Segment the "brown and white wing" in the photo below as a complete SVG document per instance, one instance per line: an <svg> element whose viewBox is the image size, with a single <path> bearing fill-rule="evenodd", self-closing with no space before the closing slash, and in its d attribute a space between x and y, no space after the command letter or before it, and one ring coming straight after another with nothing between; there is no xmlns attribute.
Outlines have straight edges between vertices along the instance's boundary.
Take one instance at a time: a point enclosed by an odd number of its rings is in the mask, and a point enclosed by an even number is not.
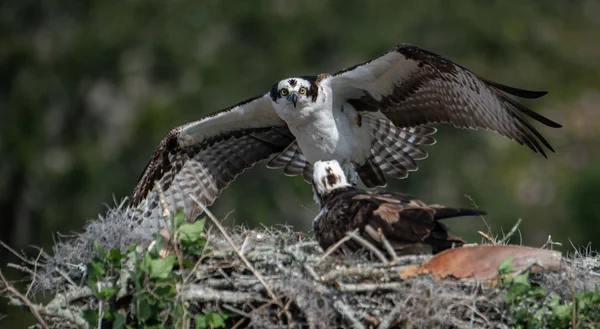
<svg viewBox="0 0 600 329"><path fill-rule="evenodd" d="M292 176L302 175L304 179L307 183L312 183L313 166L307 160L303 154L296 140L280 153L276 155L267 163L266 167L273 169L278 169L283 168L285 175Z"/></svg>
<svg viewBox="0 0 600 329"><path fill-rule="evenodd" d="M235 178L258 162L281 152L292 143L295 139L285 124L275 113L268 95L247 100L230 108L211 114L199 120L173 129L166 136L155 150L133 193L132 204L140 210L142 219L161 214L163 200L171 211L183 207L187 220L192 220L203 212L191 198L192 195L206 206L210 206L221 193Z"/></svg>
<svg viewBox="0 0 600 329"><path fill-rule="evenodd" d="M362 165L355 165L356 170L361 180L367 187L372 188L386 185L386 181L383 172L397 179L402 179L407 177L410 171L416 171L418 168L416 161L427 158L428 153L420 147L423 145L433 145L436 141L432 136L437 130L432 127L423 126L404 128L396 127L389 119L363 115L362 122L370 127L369 131L373 139L370 154Z"/></svg>
<svg viewBox="0 0 600 329"><path fill-rule="evenodd" d="M526 115L548 126L557 128L561 125L525 107L506 95L505 93L524 98L539 98L547 92L521 90L484 79L453 62L429 51L407 44L400 44L373 60L362 63L328 76L322 81L330 85L336 98L333 102L348 102L360 111L380 111L398 127L410 127L433 123L449 123L460 128L485 129L497 132L546 156L540 143L553 151L549 143L523 116Z"/></svg>

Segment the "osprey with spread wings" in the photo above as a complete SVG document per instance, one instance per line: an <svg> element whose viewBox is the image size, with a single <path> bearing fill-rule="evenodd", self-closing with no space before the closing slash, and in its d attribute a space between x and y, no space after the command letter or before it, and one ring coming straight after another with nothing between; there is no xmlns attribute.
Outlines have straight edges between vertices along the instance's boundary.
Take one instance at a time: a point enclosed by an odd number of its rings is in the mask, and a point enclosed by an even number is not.
<svg viewBox="0 0 600 329"><path fill-rule="evenodd" d="M268 159L267 167L282 168L288 176L302 175L308 183L312 180L312 163L321 160L338 160L352 184L359 179L369 188L386 185L385 174L400 179L417 169L416 161L428 157L421 145L433 145L435 129L426 124L448 123L460 128L482 129L494 131L545 155L544 146L553 152L549 142L525 119L525 115L550 127L559 128L559 124L521 105L505 94L534 99L543 96L546 92L522 90L487 80L451 61L426 50L402 43L374 59L334 73L290 78L279 81L264 95L246 100L229 108L210 114L199 120L172 129L156 148L133 193L132 204L146 217L161 209L161 196L170 209L183 208L188 219L193 219L202 212L190 195L208 207L235 178L258 162Z"/></svg>

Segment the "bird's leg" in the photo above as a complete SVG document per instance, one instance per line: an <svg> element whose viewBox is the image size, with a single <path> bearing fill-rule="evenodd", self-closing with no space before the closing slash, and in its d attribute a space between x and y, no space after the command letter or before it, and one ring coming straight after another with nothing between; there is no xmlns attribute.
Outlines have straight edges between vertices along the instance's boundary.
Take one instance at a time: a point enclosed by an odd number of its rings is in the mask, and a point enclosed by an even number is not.
<svg viewBox="0 0 600 329"><path fill-rule="evenodd" d="M348 160L343 160L341 165L348 182L352 186L356 186L358 181L358 175L352 163Z"/></svg>

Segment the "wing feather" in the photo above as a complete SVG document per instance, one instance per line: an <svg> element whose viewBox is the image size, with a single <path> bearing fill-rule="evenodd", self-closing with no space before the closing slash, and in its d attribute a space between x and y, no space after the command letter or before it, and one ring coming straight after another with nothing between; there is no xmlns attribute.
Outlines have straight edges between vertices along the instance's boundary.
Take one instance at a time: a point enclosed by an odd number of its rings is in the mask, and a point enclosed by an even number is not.
<svg viewBox="0 0 600 329"><path fill-rule="evenodd" d="M293 176L302 175L307 184L312 182L312 165L307 160L299 147L298 143L295 141L288 146L285 150L275 156L267 163L267 167L273 169L284 168L284 173L289 176Z"/></svg>
<svg viewBox="0 0 600 329"><path fill-rule="evenodd" d="M239 175L259 162L285 150L295 139L285 124L275 113L270 101L265 96L248 100L232 107L209 115L199 120L171 130L155 150L140 179L133 192L132 205L138 208L142 214L141 220L150 217L155 217L162 204L161 197L171 211L183 207L187 219L192 220L201 213L190 196L193 195L206 206L210 206L227 186Z"/></svg>
<svg viewBox="0 0 600 329"><path fill-rule="evenodd" d="M399 127L411 127L425 124L448 123L460 128L482 129L494 131L529 147L534 151L546 156L539 142L552 151L552 147L536 129L523 119L523 114L550 127L557 128L561 125L539 114L510 98L505 93L530 99L542 97L546 92L524 90L500 84L480 77L463 67L449 60L431 52L411 45L402 44L395 47L373 60L362 63L331 75L323 80L328 83L338 98L338 102L347 101L360 111L380 111Z"/></svg>

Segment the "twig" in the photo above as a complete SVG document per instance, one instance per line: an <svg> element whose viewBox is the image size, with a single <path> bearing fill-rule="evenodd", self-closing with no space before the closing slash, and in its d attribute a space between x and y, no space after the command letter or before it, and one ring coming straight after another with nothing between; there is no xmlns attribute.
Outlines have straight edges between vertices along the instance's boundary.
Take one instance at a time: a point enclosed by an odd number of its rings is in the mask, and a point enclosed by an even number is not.
<svg viewBox="0 0 600 329"><path fill-rule="evenodd" d="M379 236L380 240L390 257L394 262L398 262L398 257L395 251L388 240L380 229L379 228L376 232L370 225L366 225L365 228L366 231L370 231L371 233L376 235Z"/></svg>
<svg viewBox="0 0 600 329"><path fill-rule="evenodd" d="M407 265L420 264L428 260L433 256L431 255L423 254L421 255L404 255L399 257L395 265L396 266L402 266Z"/></svg>
<svg viewBox="0 0 600 329"><path fill-rule="evenodd" d="M87 287L83 287L75 290L70 291L63 294L56 294L53 300L46 305L46 308L53 308L57 309L66 307L70 303L77 300L93 296L93 292L91 288Z"/></svg>
<svg viewBox="0 0 600 329"><path fill-rule="evenodd" d="M26 296L22 295L18 290L8 283L1 270L0 271L0 278L9 292L18 297L21 301L27 305L30 311L35 317L38 321L41 326L45 329L50 329L40 314L37 309Z"/></svg>
<svg viewBox="0 0 600 329"><path fill-rule="evenodd" d="M103 310L103 300L101 299L99 300L98 315L98 327L96 328L100 329L102 328ZM101 291L101 283L99 280L97 283L97 287L98 291Z"/></svg>
<svg viewBox="0 0 600 329"><path fill-rule="evenodd" d="M478 233L488 240L492 245L496 245L497 243L494 238L487 234L481 231L478 231Z"/></svg>
<svg viewBox="0 0 600 329"><path fill-rule="evenodd" d="M516 223L506 235L499 241L498 240L498 244L506 244L510 238L514 235L522 221L522 220L523 219L519 218Z"/></svg>
<svg viewBox="0 0 600 329"><path fill-rule="evenodd" d="M270 287L267 283L248 260L240 251L235 244L231 238L227 233L223 227L213 214L200 202L198 200L194 195L189 195L202 209L209 217L217 227L240 258L245 264L249 269L257 278L265 288L269 296L281 307L280 303Z"/></svg>
<svg viewBox="0 0 600 329"><path fill-rule="evenodd" d="M389 262L387 258L379 251L379 249L372 245L370 242L363 238L359 235L355 234L351 232L350 231L349 236L364 247L370 251L379 258L381 262L387 265Z"/></svg>
<svg viewBox="0 0 600 329"><path fill-rule="evenodd" d="M227 304L223 304L222 307L226 309L243 317L250 318L250 314L241 310L238 309L232 306Z"/></svg>
<svg viewBox="0 0 600 329"><path fill-rule="evenodd" d="M375 283L353 284L342 284L338 282L339 286L339 291L346 292L360 292L382 290L398 290L406 288L406 283L400 282L393 282Z"/></svg>
<svg viewBox="0 0 600 329"><path fill-rule="evenodd" d="M489 319L484 315L477 310L474 306L464 304L466 305L463 306L465 306L471 310L472 312L472 314L476 314L477 315L485 321L489 328L490 324L491 326ZM473 300L473 304L475 304L475 300Z"/></svg>
<svg viewBox="0 0 600 329"><path fill-rule="evenodd" d="M352 325L353 328L358 329L364 329L364 327L360 322L354 315L355 312L352 311L348 305L339 300L338 300L333 303L334 308L348 319Z"/></svg>
<svg viewBox="0 0 600 329"><path fill-rule="evenodd" d="M56 266L54 270L58 273L68 282L73 286L76 287L78 286L66 273L57 267Z"/></svg>
<svg viewBox="0 0 600 329"><path fill-rule="evenodd" d="M311 277L312 279L316 281L320 281L320 279L318 275L314 269L306 262L304 262L303 265L303 267Z"/></svg>
<svg viewBox="0 0 600 329"><path fill-rule="evenodd" d="M241 318L241 319L237 321L234 325L234 326L231 327L231 329L235 329L239 328L246 319L247 318Z"/></svg>
<svg viewBox="0 0 600 329"><path fill-rule="evenodd" d="M342 244L351 239L350 233L358 233L359 229L355 229L355 230L349 233L341 239L327 249L320 259L317 261L315 265L319 265L322 261L330 255L342 245Z"/></svg>
<svg viewBox="0 0 600 329"><path fill-rule="evenodd" d="M492 232L491 228L485 219L483 215L481 215L479 216L484 223L488 231L487 230L487 236L491 236ZM475 209L479 209L475 201L470 195L466 194L464 196L470 201L472 205ZM485 235L480 232L480 234L486 236L486 235Z"/></svg>
<svg viewBox="0 0 600 329"><path fill-rule="evenodd" d="M206 233L207 238L206 239L205 243L201 252L201 256L200 256L192 269L188 274L185 279L184 282L188 282L192 275L194 275L198 269L201 263L204 259L204 255L208 245L209 245L211 235L210 234L212 230L213 226L209 227ZM227 218L226 216L225 219Z"/></svg>
<svg viewBox="0 0 600 329"><path fill-rule="evenodd" d="M0 245L11 252L12 253L23 261L27 263L27 264L34 265L34 263L30 260L26 258L21 254L17 252L5 243L4 242L0 240Z"/></svg>
<svg viewBox="0 0 600 329"><path fill-rule="evenodd" d="M574 282L574 276L572 271L569 271L570 283L570 287L572 298L572 306L573 304L572 311L572 315L571 320L572 328L576 328L576 324L577 314L578 312L577 307L578 303L576 303L576 296Z"/></svg>
<svg viewBox="0 0 600 329"><path fill-rule="evenodd" d="M12 263L8 263L6 266L20 271L26 273L27 273L33 276L34 274L34 272L30 269L24 266Z"/></svg>
<svg viewBox="0 0 600 329"><path fill-rule="evenodd" d="M206 302L209 301L221 301L226 303L239 304L254 300L261 300L261 294L237 291L217 290L198 284L187 284L185 285L178 285L177 289L180 293L183 300L190 301Z"/></svg>
<svg viewBox="0 0 600 329"><path fill-rule="evenodd" d="M554 242L551 237L551 235L549 235L547 240L541 248L541 249L545 249L549 246L550 246L550 250L553 250L553 245L562 246L562 243L558 242Z"/></svg>
<svg viewBox="0 0 600 329"><path fill-rule="evenodd" d="M37 266L39 259L42 254L43 250L43 248L41 248L39 253L34 263L34 268L33 273L32 280L25 294L25 297L28 297L28 295L30 292L36 279L37 273Z"/></svg>
<svg viewBox="0 0 600 329"><path fill-rule="evenodd" d="M406 303L413 297L409 296L403 301L403 302L396 305L395 306L388 314L383 320L378 327L378 329L387 329L391 327L394 320L396 320L401 311L403 310L406 305Z"/></svg>
<svg viewBox="0 0 600 329"><path fill-rule="evenodd" d="M383 277L387 275L387 270L385 269L364 267L351 267L349 268L335 269L328 272L321 276L319 280L323 283L326 283L334 280L340 277L348 277L352 276L367 277L375 279Z"/></svg>
<svg viewBox="0 0 600 329"><path fill-rule="evenodd" d="M526 266L515 272L511 273L509 277L512 278L521 275L526 272L530 270L534 265L539 266L543 268L543 266L536 261L538 260L533 260Z"/></svg>

